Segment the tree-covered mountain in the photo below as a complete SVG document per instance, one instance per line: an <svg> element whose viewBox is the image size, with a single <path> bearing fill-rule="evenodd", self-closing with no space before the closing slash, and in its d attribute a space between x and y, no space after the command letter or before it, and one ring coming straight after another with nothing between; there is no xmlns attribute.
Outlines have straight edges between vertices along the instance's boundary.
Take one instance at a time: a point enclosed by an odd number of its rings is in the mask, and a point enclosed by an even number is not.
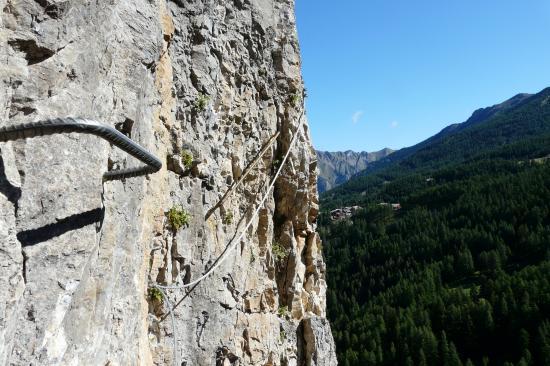
<svg viewBox="0 0 550 366"><path fill-rule="evenodd" d="M519 94L502 103L489 107L476 110L468 120L462 123L453 124L447 127L432 137L416 145L395 151L391 149L387 148L374 152L355 152L351 151L339 152L317 151L319 172L318 177L318 187L319 193L323 193L336 187L344 183L357 174L368 174L379 170L390 165L401 161L423 148L432 144L473 125L483 122L494 116L505 113L511 109L516 107L533 95L530 94Z"/></svg>
<svg viewBox="0 0 550 366"><path fill-rule="evenodd" d="M499 110L476 112L470 122L426 143L409 155L350 181L324 195L321 201L322 212L319 222L327 263L328 309L341 365L490 365L507 366L550 365L550 88L538 94L520 97ZM348 220L331 221L327 210L344 205L359 205L364 208ZM396 210L379 203L400 203L402 209Z"/></svg>
<svg viewBox="0 0 550 366"><path fill-rule="evenodd" d="M338 152L316 151L319 171L318 178L318 189L320 193L327 191L347 181L356 174L366 169L372 163L391 154L393 150L386 148L376 152L356 152L352 151Z"/></svg>
<svg viewBox="0 0 550 366"><path fill-rule="evenodd" d="M507 158L529 153L534 156L541 156L545 153L550 153L549 133L550 103L550 87L534 95L521 94L499 105L476 111L469 120L462 124L448 127L435 136L412 147L400 150L372 164L364 171L346 183L324 194L324 204L356 202L370 190L384 192L375 189L380 183L394 181L414 173L425 173L448 165L467 161L477 158L503 155Z"/></svg>
<svg viewBox="0 0 550 366"><path fill-rule="evenodd" d="M415 145L398 150L392 154L384 158L379 159L371 164L362 172L364 175L378 171L392 164L400 162L411 156L418 151L442 141L448 137L475 125L480 124L496 116L504 114L515 108L522 105L526 100L533 96L532 94L521 93L499 104L489 107L477 109L468 120L462 123L456 123L448 126L435 135Z"/></svg>

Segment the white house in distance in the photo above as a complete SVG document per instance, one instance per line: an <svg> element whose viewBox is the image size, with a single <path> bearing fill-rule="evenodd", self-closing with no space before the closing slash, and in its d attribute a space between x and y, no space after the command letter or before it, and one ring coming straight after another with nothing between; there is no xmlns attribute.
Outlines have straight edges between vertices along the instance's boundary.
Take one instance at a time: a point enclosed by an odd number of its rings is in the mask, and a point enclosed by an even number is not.
<svg viewBox="0 0 550 366"><path fill-rule="evenodd" d="M347 207L335 209L330 212L331 220L335 221L338 220L343 220L349 218L354 214L360 209L363 207L357 206L350 206L352 207Z"/></svg>

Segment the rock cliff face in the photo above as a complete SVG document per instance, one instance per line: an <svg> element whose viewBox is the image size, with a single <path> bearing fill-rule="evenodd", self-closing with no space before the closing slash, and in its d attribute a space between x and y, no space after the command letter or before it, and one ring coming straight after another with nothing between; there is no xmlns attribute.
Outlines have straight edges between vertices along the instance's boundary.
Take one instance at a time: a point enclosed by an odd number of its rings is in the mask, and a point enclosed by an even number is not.
<svg viewBox="0 0 550 366"><path fill-rule="evenodd" d="M178 365L335 365L336 361L330 327L325 318L325 269L315 223L318 211L315 153L311 146L306 123L299 129L303 88L292 0L173 0L69 1L43 0L0 0L0 109L2 126L73 114L113 125L162 159L164 169L150 176L102 183L102 174L109 169L136 166L135 160L96 137L70 134L41 137L0 144L0 365L164 365L178 361ZM214 274L190 289L167 290L169 303L175 306L173 325L165 302L153 288L153 284L180 285L194 280L209 268L250 219L253 223L242 240ZM252 216L294 134L299 139L257 218ZM172 208L183 209L190 217L188 224L176 230L166 214ZM249 172L221 204L220 199L245 171ZM250 167L264 147L256 166Z"/></svg>
<svg viewBox="0 0 550 366"><path fill-rule="evenodd" d="M319 172L318 183L318 189L320 193L324 192L344 183L356 174L367 168L369 164L387 156L394 151L390 149L386 148L376 152L355 152L351 151L339 152L333 152L317 151Z"/></svg>

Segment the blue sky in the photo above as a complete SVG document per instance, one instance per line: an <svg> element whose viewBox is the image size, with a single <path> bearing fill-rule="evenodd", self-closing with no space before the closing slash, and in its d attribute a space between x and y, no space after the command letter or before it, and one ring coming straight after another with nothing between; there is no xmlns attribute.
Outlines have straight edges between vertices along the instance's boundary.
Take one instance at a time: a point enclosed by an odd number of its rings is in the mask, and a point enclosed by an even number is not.
<svg viewBox="0 0 550 366"><path fill-rule="evenodd" d="M399 148L412 145L436 133L448 124L465 121L475 109L499 103L521 92L535 93L550 85L550 0L351 0L347 1L321 0L296 0L296 11L305 82L308 91L307 110L314 144L317 149L333 151L349 150L374 151L384 147Z"/></svg>

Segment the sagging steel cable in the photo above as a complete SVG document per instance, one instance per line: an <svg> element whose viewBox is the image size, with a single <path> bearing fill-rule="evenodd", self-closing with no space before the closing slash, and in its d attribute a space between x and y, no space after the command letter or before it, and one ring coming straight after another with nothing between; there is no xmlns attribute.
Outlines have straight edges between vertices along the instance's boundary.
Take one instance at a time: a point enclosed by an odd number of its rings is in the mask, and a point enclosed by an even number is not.
<svg viewBox="0 0 550 366"><path fill-rule="evenodd" d="M179 365L178 358L177 344L178 342L177 337L177 333L174 314L173 309L174 309L168 297L168 296L164 290L155 285L152 286L156 288L161 292L163 299L167 306L171 317L173 336L173 345L174 361L174 365Z"/></svg>
<svg viewBox="0 0 550 366"><path fill-rule="evenodd" d="M232 184L224 194L220 200L212 208L208 210L205 216L206 221L213 214L215 210L222 206L228 198L239 186L250 173L253 169L259 162L271 146L276 140L280 134L280 132L276 132L268 141L265 145L260 151L256 157L245 169L242 173L238 180L233 182Z"/></svg>
<svg viewBox="0 0 550 366"><path fill-rule="evenodd" d="M228 255L237 245L241 241L259 213L275 184L284 167L287 160L301 132L304 120L304 109L299 118L299 124L292 138L286 153L281 162L274 177L271 181L269 187L258 205L255 209L252 217L241 232L238 238L230 243L209 269L200 277L186 284L175 286L164 286L156 283L151 285L161 291L162 295L168 306L169 314L164 316L161 321L165 319L168 315L171 317L173 333L174 353L175 365L177 365L177 332L175 323L174 312L175 308L182 302L180 301L173 307L165 290L170 290L183 289L198 285L201 281L208 277L228 258Z"/></svg>
<svg viewBox="0 0 550 366"><path fill-rule="evenodd" d="M299 118L299 123L295 133L291 140L288 149L281 162L274 177L271 182L265 194L254 211L252 217L241 232L237 239L230 243L210 268L202 275L196 279L188 283L180 285L166 285L155 284L156 288L169 290L182 289L196 285L209 276L228 258L228 255L244 237L258 215L269 195L271 190L274 186L292 150L294 145L298 139L296 138L300 135L304 119L305 121L303 110Z"/></svg>
<svg viewBox="0 0 550 366"><path fill-rule="evenodd" d="M65 133L81 133L94 135L100 137L116 146L130 155L147 165L134 168L122 169L105 172L102 178L106 181L121 179L145 175L156 172L161 169L162 165L161 161L145 149L123 134L114 128L103 123L83 118L68 117L66 118L57 118L10 126L0 127L0 142L4 142L41 136Z"/></svg>

